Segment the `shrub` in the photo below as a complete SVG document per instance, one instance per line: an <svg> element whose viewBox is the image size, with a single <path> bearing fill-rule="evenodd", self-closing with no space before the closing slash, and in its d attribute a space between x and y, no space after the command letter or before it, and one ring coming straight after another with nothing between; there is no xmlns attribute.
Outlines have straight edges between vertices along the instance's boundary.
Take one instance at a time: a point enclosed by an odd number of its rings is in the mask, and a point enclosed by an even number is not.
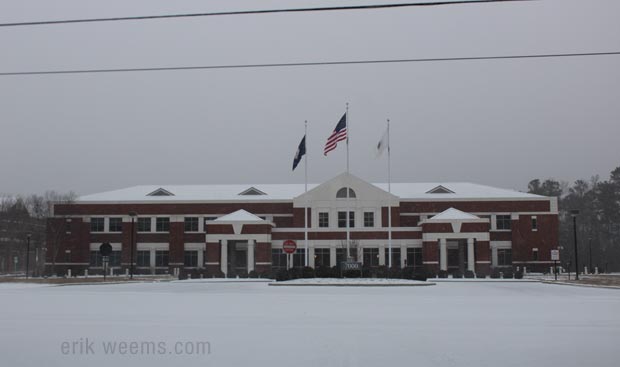
<svg viewBox="0 0 620 367"><path fill-rule="evenodd" d="M281 269L277 271L276 276L276 280L279 281L285 281L291 279L289 271L285 269Z"/></svg>
<svg viewBox="0 0 620 367"><path fill-rule="evenodd" d="M315 276L318 278L331 278L332 276L332 269L328 267L324 266L320 266L315 269Z"/></svg>
<svg viewBox="0 0 620 367"><path fill-rule="evenodd" d="M371 268L367 266L363 266L362 268L361 275L359 271L354 271L357 275L353 277L357 277L370 278L373 274L373 272Z"/></svg>
<svg viewBox="0 0 620 367"><path fill-rule="evenodd" d="M503 272L503 278L506 279L512 279L514 276L512 269L505 269Z"/></svg>
<svg viewBox="0 0 620 367"><path fill-rule="evenodd" d="M426 281L427 280L429 276L429 272L428 272L423 269L419 269L415 271L413 275L413 280L424 281Z"/></svg>
<svg viewBox="0 0 620 367"><path fill-rule="evenodd" d="M254 270L253 270L249 272L248 275L249 278L258 278L259 276L258 272L257 272Z"/></svg>
<svg viewBox="0 0 620 367"><path fill-rule="evenodd" d="M402 278L405 279L414 279L415 269L412 267L404 267L406 268L402 269Z"/></svg>
<svg viewBox="0 0 620 367"><path fill-rule="evenodd" d="M178 279L180 280L184 280L188 279L189 274L188 273L186 270L182 269L179 272Z"/></svg>
<svg viewBox="0 0 620 367"><path fill-rule="evenodd" d="M397 279L402 279L403 277L403 271L401 268L397 268L393 267L387 270L388 278Z"/></svg>
<svg viewBox="0 0 620 367"><path fill-rule="evenodd" d="M445 270L440 270L437 275L438 275L438 278L448 278L448 272Z"/></svg>
<svg viewBox="0 0 620 367"><path fill-rule="evenodd" d="M303 267L301 271L301 277L304 278L314 278L315 276L315 271L313 268L309 267Z"/></svg>
<svg viewBox="0 0 620 367"><path fill-rule="evenodd" d="M289 279L297 279L302 278L302 268L296 267L292 267L294 268L289 269Z"/></svg>
<svg viewBox="0 0 620 367"><path fill-rule="evenodd" d="M463 273L461 273L461 272L457 270L452 273L452 277L455 278L459 278L457 279L463 278Z"/></svg>
<svg viewBox="0 0 620 367"><path fill-rule="evenodd" d="M473 271L469 270L467 270L466 272L465 270L464 277L470 279L475 278L475 275Z"/></svg>
<svg viewBox="0 0 620 367"><path fill-rule="evenodd" d="M377 267L374 271L374 277L379 278L387 278L388 274L388 268L385 266L384 265Z"/></svg>
<svg viewBox="0 0 620 367"><path fill-rule="evenodd" d="M522 271L518 271L514 273L514 278L517 279L523 279L523 273Z"/></svg>
<svg viewBox="0 0 620 367"><path fill-rule="evenodd" d="M480 278L482 279L486 278L489 274L487 270L481 270L475 273L476 277L476 278Z"/></svg>
<svg viewBox="0 0 620 367"><path fill-rule="evenodd" d="M491 273L490 277L493 279L499 279L500 277L500 270L498 268L494 268Z"/></svg>

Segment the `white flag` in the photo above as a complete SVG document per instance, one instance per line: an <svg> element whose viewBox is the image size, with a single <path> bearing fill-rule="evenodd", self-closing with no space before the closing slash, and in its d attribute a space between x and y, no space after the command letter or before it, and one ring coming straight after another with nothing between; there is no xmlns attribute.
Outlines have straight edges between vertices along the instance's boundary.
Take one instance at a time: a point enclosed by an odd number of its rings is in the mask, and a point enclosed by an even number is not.
<svg viewBox="0 0 620 367"><path fill-rule="evenodd" d="M389 143L388 136L388 131L386 130L378 143L377 142L376 149L376 156L378 157L382 155L383 151L387 148Z"/></svg>

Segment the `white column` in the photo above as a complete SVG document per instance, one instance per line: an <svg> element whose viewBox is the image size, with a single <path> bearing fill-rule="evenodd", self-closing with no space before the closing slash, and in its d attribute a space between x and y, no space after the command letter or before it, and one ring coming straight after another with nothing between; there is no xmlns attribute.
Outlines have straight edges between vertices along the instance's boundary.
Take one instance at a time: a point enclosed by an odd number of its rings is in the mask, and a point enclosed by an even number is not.
<svg viewBox="0 0 620 367"><path fill-rule="evenodd" d="M199 249L198 252L197 260L198 264L198 268L203 268L204 266L204 254L205 250Z"/></svg>
<svg viewBox="0 0 620 367"><path fill-rule="evenodd" d="M312 268L316 267L315 266L315 256L314 258L315 252L314 245L310 246L309 244L308 249L308 266Z"/></svg>
<svg viewBox="0 0 620 367"><path fill-rule="evenodd" d="M491 252L492 252L491 257L492 262L492 266L495 267L498 265L498 252L496 247L492 247Z"/></svg>
<svg viewBox="0 0 620 367"><path fill-rule="evenodd" d="M404 268L406 264L407 252L407 248L405 245L401 245L400 248L400 264L401 268Z"/></svg>
<svg viewBox="0 0 620 367"><path fill-rule="evenodd" d="M363 265L364 257L363 248L361 247L359 247L358 250L358 262L362 263Z"/></svg>
<svg viewBox="0 0 620 367"><path fill-rule="evenodd" d="M440 241L440 270L446 270L447 272L447 242L445 238L441 238Z"/></svg>
<svg viewBox="0 0 620 367"><path fill-rule="evenodd" d="M379 265L382 266L383 266L387 265L385 261L385 256L386 250L384 245L380 245L379 248Z"/></svg>
<svg viewBox="0 0 620 367"><path fill-rule="evenodd" d="M248 240L247 259L247 261L248 273L254 270L255 270L255 240Z"/></svg>
<svg viewBox="0 0 620 367"><path fill-rule="evenodd" d="M228 268L227 267L227 240L221 240L221 258L220 260L221 270L226 276Z"/></svg>
<svg viewBox="0 0 620 367"><path fill-rule="evenodd" d="M336 253L336 248L334 247L330 247L330 267L332 267L337 266Z"/></svg>
<svg viewBox="0 0 620 367"><path fill-rule="evenodd" d="M468 240L467 238L467 254L468 266L468 270L473 271L471 272L475 271L474 249L474 240L473 238L469 238Z"/></svg>
<svg viewBox="0 0 620 367"><path fill-rule="evenodd" d="M156 256L156 251L155 249L151 249L150 252L150 266L151 274L155 274Z"/></svg>

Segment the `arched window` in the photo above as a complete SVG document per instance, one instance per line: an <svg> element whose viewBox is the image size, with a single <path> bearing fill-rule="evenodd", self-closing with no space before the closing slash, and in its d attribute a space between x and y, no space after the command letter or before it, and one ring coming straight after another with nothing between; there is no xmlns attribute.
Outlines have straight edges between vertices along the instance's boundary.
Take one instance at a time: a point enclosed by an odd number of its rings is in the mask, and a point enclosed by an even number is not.
<svg viewBox="0 0 620 367"><path fill-rule="evenodd" d="M337 191L336 198L346 198L347 196L347 189L345 186ZM350 188L348 188L349 192L349 198L356 198L356 195L354 190Z"/></svg>

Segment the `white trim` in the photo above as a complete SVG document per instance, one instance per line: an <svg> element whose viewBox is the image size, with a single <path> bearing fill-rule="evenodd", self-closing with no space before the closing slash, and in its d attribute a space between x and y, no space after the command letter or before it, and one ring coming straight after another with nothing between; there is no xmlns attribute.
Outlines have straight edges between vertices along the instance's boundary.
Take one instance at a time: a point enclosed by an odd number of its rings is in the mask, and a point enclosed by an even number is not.
<svg viewBox="0 0 620 367"><path fill-rule="evenodd" d="M490 241L490 236L488 232L463 232L461 233L423 233L422 238L422 242L434 242L440 239L466 239L473 238L480 241Z"/></svg>
<svg viewBox="0 0 620 367"><path fill-rule="evenodd" d="M351 233L360 232L387 232L389 227L362 227L358 228L356 227L350 231ZM308 232L335 232L346 233L346 229L338 227L334 228L318 227L314 227ZM391 232L418 232L422 231L422 227L393 227ZM283 227L281 228L273 228L271 233L278 232L290 232L294 233L296 232L303 231L303 227L296 228L294 227ZM377 219L375 216L375 222Z"/></svg>
<svg viewBox="0 0 620 367"><path fill-rule="evenodd" d="M207 238L205 242L210 243L217 242L221 240L251 240L253 239L261 243L267 242L271 242L271 234L210 234L208 233L204 236Z"/></svg>
<svg viewBox="0 0 620 367"><path fill-rule="evenodd" d="M169 251L169 243L144 243L138 242L136 245L136 251L149 251L154 250L165 251Z"/></svg>
<svg viewBox="0 0 620 367"><path fill-rule="evenodd" d="M100 247L102 243L98 242L91 242L89 246L89 250L92 251L99 251L99 247ZM122 243L114 242L115 243L110 242L113 251L122 251Z"/></svg>

